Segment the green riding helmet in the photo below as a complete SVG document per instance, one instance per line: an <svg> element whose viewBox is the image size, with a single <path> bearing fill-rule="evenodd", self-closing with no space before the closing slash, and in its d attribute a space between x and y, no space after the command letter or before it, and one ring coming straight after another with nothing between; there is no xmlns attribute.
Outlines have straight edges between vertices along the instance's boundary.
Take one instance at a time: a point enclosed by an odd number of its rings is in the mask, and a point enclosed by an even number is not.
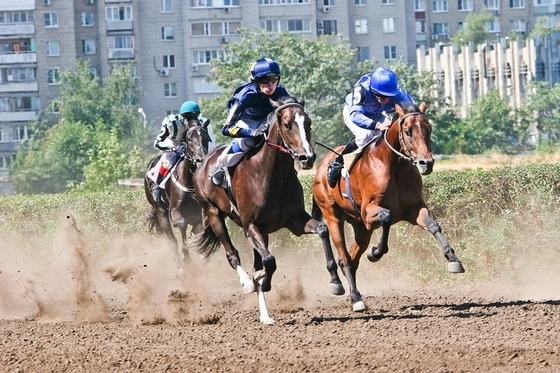
<svg viewBox="0 0 560 373"><path fill-rule="evenodd" d="M181 114L181 115L189 113L200 113L201 110L199 104L193 101L186 101L181 105L179 113Z"/></svg>

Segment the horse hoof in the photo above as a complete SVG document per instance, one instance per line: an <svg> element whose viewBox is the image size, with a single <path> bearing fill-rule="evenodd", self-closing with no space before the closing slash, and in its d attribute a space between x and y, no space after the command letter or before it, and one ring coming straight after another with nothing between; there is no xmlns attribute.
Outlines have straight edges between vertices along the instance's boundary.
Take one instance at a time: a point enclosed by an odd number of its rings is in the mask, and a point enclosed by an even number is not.
<svg viewBox="0 0 560 373"><path fill-rule="evenodd" d="M366 310L367 308L367 307L363 301L359 301L355 303L354 303L352 307L354 312L361 312Z"/></svg>
<svg viewBox="0 0 560 373"><path fill-rule="evenodd" d="M459 261L455 261L457 262L448 262L448 272L453 273L464 273L465 271L465 270L461 262Z"/></svg>
<svg viewBox="0 0 560 373"><path fill-rule="evenodd" d="M269 325L274 325L275 323L275 322L272 318L268 317L261 317L260 321L262 324Z"/></svg>
<svg viewBox="0 0 560 373"><path fill-rule="evenodd" d="M345 290L342 284L338 284L330 283L330 292L335 295L341 295L345 294Z"/></svg>
<svg viewBox="0 0 560 373"><path fill-rule="evenodd" d="M374 251L378 249L374 246L372 246L367 252L367 259L371 262L376 262L380 260L382 255L380 256L376 256L374 255Z"/></svg>

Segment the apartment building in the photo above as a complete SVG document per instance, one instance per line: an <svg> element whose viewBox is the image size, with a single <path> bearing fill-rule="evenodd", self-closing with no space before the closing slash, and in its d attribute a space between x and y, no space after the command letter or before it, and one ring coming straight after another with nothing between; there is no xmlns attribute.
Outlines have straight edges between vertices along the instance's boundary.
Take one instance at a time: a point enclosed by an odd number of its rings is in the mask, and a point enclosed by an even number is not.
<svg viewBox="0 0 560 373"><path fill-rule="evenodd" d="M56 99L60 88L60 70L74 67L77 60L89 60L92 72L102 78L108 76L114 64L135 62L135 72L143 91L140 104L155 133L163 116L177 111L183 101L211 97L220 92L220 88L205 80L211 59L221 57L227 44L238 40L236 29L259 27L271 31L290 31L312 39L325 35L339 34L347 37L358 52L357 60L374 59L382 63L402 58L408 63L415 64L417 47L445 43L461 27L468 13L482 10L483 5L499 17L489 27L496 36L507 34L512 28L520 33L530 30L536 15L546 15L554 25L560 12L560 0L347 0L72 0L1 0L0 5L0 192L6 187L10 160L17 147L27 136L27 124L43 115L57 119Z"/></svg>

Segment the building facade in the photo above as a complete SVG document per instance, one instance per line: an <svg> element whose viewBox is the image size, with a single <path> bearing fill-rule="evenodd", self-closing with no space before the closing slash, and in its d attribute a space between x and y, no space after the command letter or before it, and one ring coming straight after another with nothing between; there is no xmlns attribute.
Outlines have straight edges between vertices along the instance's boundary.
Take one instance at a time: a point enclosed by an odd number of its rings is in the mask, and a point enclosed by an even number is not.
<svg viewBox="0 0 560 373"><path fill-rule="evenodd" d="M114 64L135 62L135 72L142 90L140 105L148 121L156 130L165 115L177 111L183 101L211 97L220 92L220 88L205 80L211 59L221 57L227 44L238 40L236 29L260 27L273 32L289 31L313 39L325 35L339 34L348 38L357 51L357 60L374 59L379 62L401 59L410 64L416 64L418 47L428 49L436 45L448 43L450 37L463 26L468 13L481 11L485 7L493 12L497 19L488 26L495 38L513 31L524 33L531 29L537 16L546 16L552 26L559 22L560 0L347 0L30 0L1 0L0 5L0 194L6 190L10 160L21 141L27 137L27 124L43 115L51 116L56 121L61 69L73 68L78 60L88 60L93 73L103 78L109 75ZM557 43L551 42L542 51L550 59L558 58ZM549 76L555 68L549 65Z"/></svg>

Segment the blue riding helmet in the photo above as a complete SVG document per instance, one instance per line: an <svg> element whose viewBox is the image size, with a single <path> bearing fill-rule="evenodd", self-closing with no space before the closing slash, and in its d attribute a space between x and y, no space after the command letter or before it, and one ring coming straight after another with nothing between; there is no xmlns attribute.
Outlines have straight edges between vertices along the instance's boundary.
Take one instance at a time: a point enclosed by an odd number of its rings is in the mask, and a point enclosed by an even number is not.
<svg viewBox="0 0 560 373"><path fill-rule="evenodd" d="M250 71L252 79L253 80L259 79L265 77L280 77L281 75L279 66L277 62L271 59L267 58L261 58L256 61L252 66Z"/></svg>
<svg viewBox="0 0 560 373"><path fill-rule="evenodd" d="M385 67L379 67L372 73L370 81L370 87L372 91L379 94L384 96L391 97L395 96L399 93L397 77L393 70Z"/></svg>
<svg viewBox="0 0 560 373"><path fill-rule="evenodd" d="M199 106L196 102L192 101L186 101L181 105L179 113L182 115L188 113L196 113L196 112L200 113L200 111L201 111Z"/></svg>

